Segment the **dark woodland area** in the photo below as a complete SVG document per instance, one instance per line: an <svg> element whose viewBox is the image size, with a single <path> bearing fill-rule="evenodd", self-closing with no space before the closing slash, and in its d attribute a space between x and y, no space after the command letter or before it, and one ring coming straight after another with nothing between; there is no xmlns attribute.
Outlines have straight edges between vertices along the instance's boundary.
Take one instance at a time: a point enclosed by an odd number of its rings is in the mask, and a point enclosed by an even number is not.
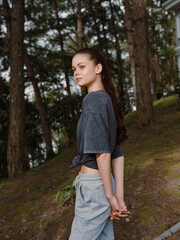
<svg viewBox="0 0 180 240"><path fill-rule="evenodd" d="M79 170L74 170L69 174L68 168L76 151L76 127L81 111L81 104L84 97L87 93L86 89L79 87L73 77L71 62L76 51L84 47L93 47L104 52L107 59L118 98L123 110L128 136L128 140L121 145L125 156L125 184L130 211L135 213L129 219L122 220L121 226L115 223L115 231L117 239L124 239L147 240L159 235L180 220L179 190L180 148L180 75L178 71L178 60L175 49L180 38L176 39L179 31L175 25L177 12L172 9L167 11L164 6L165 0L103 0L66 0L62 1L54 0L0 0L0 69L0 182L0 216L1 228L0 239L39 240L49 240L68 239L73 213L74 193L67 193L63 206L54 198L60 188L73 180ZM138 203L134 203L133 198L138 198ZM179 235L173 239L179 239Z"/></svg>

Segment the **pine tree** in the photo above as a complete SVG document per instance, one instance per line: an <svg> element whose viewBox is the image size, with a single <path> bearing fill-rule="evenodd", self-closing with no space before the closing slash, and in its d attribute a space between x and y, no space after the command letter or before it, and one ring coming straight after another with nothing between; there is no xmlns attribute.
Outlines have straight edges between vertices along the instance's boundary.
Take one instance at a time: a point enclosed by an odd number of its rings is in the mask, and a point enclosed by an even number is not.
<svg viewBox="0 0 180 240"><path fill-rule="evenodd" d="M133 10L134 32L134 42L135 64L136 81L137 99L137 103L138 125L140 126L144 126L149 124L153 122L154 118L152 100L151 92L151 88L149 76L149 53L148 30L147 11L146 9L147 5L147 1L145 0L134 0L132 1L133 5Z"/></svg>
<svg viewBox="0 0 180 240"><path fill-rule="evenodd" d="M11 26L10 39L10 48L11 66L10 89L10 121L8 137L8 148L7 152L8 172L10 179L21 174L25 171L29 169L28 151L27 150L25 128L25 111L24 88L24 73L23 69L24 63L23 44L24 36L24 1L22 0L17 1L13 0L12 3Z"/></svg>

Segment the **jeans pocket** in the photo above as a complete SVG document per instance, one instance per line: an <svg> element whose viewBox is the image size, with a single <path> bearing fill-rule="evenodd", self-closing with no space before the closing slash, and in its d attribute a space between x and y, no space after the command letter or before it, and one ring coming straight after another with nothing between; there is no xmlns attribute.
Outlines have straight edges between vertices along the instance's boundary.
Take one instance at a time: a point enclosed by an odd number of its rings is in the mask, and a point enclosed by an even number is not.
<svg viewBox="0 0 180 240"><path fill-rule="evenodd" d="M84 202L89 203L92 201L92 195L90 187L87 185L85 185L81 184L79 189L79 193L81 198Z"/></svg>

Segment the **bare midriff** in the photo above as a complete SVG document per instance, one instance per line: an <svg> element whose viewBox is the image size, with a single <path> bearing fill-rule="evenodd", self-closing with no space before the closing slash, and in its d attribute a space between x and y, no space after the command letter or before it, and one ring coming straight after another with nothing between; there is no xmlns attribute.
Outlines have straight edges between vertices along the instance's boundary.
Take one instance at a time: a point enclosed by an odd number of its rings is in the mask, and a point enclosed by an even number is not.
<svg viewBox="0 0 180 240"><path fill-rule="evenodd" d="M84 174L99 174L99 170L87 167L84 165L82 165L81 168L81 173Z"/></svg>

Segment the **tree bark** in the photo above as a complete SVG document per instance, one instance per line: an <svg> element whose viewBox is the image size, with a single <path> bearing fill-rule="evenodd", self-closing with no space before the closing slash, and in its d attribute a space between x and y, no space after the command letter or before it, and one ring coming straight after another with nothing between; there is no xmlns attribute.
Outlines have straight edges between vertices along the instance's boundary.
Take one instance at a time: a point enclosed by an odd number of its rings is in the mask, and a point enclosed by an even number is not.
<svg viewBox="0 0 180 240"><path fill-rule="evenodd" d="M147 11L146 9L147 5L147 1L145 0L132 0L133 4L133 9L134 9L133 13L134 21L134 40L135 46L134 44L135 62L136 81L137 99L137 105L138 125L140 126L144 126L149 124L153 122L154 119L153 108L151 92L151 88L149 76L149 59L148 36L148 32Z"/></svg>
<svg viewBox="0 0 180 240"><path fill-rule="evenodd" d="M106 33L107 33L105 28L105 24L104 24L106 21L106 15L107 14L103 15L103 8L102 6L103 0L100 0L100 19L102 27L102 29L103 39L107 39ZM103 46L104 48L106 53L107 59L109 55L108 48L108 47L106 43L108 42L104 41L102 42L104 43Z"/></svg>
<svg viewBox="0 0 180 240"><path fill-rule="evenodd" d="M10 65L11 69L10 78L10 120L8 138L7 158L8 166L8 173L10 178L20 175L24 172L29 169L29 164L27 146L26 142L25 125L25 111L24 88L24 73L23 69L24 63L23 44L24 38L24 0L15 1L17 0L12 0L11 28L10 39Z"/></svg>
<svg viewBox="0 0 180 240"><path fill-rule="evenodd" d="M134 101L136 108L137 106L137 100L136 85L135 68L135 64L134 47L133 30L133 23L132 12L131 8L130 3L128 0L124 0L123 3L125 7L125 17L124 15L125 20L126 34L128 50L130 59L131 67L131 74L133 89L134 97Z"/></svg>

